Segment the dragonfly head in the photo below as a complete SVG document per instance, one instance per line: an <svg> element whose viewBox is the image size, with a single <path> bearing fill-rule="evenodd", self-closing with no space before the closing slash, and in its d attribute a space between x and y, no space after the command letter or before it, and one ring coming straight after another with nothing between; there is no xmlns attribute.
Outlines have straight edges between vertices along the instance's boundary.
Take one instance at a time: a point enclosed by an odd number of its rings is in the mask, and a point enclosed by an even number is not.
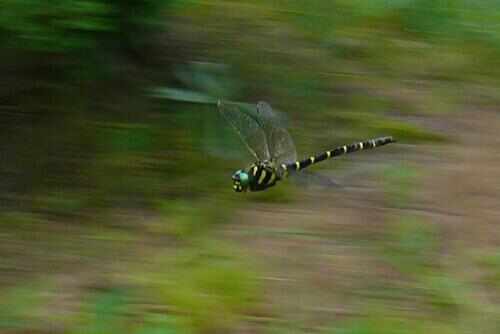
<svg viewBox="0 0 500 334"><path fill-rule="evenodd" d="M248 173L243 170L238 170L232 175L233 185L233 189L237 192L241 192L246 191L249 185L249 177Z"/></svg>

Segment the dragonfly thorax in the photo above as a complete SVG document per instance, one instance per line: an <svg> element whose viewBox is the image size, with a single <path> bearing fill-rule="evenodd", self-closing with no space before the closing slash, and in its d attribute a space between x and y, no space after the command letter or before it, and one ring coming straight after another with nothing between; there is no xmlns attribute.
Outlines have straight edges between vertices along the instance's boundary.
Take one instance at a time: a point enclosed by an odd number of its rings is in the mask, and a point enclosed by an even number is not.
<svg viewBox="0 0 500 334"><path fill-rule="evenodd" d="M239 170L234 173L232 177L233 183L233 188L236 192L255 191L259 191L264 190L275 185L280 178L278 175L277 169L273 163L269 161L260 161L252 164L243 170Z"/></svg>

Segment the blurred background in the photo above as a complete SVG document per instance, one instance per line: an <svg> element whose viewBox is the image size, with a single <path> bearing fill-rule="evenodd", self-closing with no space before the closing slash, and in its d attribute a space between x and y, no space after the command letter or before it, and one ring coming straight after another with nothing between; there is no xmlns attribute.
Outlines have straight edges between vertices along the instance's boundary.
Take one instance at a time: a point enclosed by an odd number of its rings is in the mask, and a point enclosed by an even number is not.
<svg viewBox="0 0 500 334"><path fill-rule="evenodd" d="M0 20L0 333L129 333L136 334L219 333L341 333L345 334L408 333L500 333L500 175L499 162L500 5L499 1L439 0L256 0L252 1L112 0L2 0ZM217 98L250 103L265 100L285 115L300 157L371 137L393 135L398 143L332 160L313 167L316 172L336 178L340 187L285 182L263 193L236 194L232 191L231 172L253 162L244 145L220 116L214 103Z"/></svg>

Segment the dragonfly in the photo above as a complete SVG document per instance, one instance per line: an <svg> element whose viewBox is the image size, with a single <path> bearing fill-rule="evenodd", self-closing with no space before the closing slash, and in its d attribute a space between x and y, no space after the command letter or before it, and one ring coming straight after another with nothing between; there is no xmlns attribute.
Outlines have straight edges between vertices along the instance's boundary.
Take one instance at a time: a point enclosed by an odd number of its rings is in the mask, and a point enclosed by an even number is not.
<svg viewBox="0 0 500 334"><path fill-rule="evenodd" d="M320 153L298 161L295 145L289 133L284 125L284 118L275 112L267 102L261 101L251 107L240 103L217 100L218 111L239 136L255 160L245 168L235 171L232 176L233 188L235 192L253 192L266 190L274 186L279 182L287 178L290 174L299 172L310 166L332 158L362 150L371 149L395 142L392 136L387 136L375 138L340 146Z"/></svg>

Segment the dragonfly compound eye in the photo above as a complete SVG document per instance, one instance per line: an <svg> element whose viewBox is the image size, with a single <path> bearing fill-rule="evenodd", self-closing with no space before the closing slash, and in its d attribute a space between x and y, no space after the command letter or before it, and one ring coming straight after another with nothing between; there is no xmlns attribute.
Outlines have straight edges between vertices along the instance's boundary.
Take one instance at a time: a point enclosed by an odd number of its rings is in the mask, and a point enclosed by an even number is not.
<svg viewBox="0 0 500 334"><path fill-rule="evenodd" d="M234 173L232 177L233 183L233 189L238 192L245 191L248 186L249 182L249 178L248 174L244 171L242 170L238 170L238 171Z"/></svg>

